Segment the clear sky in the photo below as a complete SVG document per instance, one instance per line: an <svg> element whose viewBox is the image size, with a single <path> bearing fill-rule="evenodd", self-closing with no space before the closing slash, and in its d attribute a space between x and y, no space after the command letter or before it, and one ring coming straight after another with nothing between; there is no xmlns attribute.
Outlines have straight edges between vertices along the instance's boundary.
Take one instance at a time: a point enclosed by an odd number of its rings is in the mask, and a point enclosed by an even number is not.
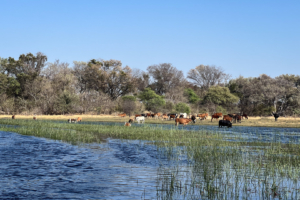
<svg viewBox="0 0 300 200"><path fill-rule="evenodd" d="M240 75L247 77L254 77L264 73L273 77L283 74L300 74L300 1L253 0L245 1L237 0L233 1L193 0L182 1L170 0L111 0L107 1L95 0L0 0L0 58L13 57L17 58L20 54L41 52L47 55L49 63L58 59L63 62L68 62L72 65L73 61L88 61L94 58L121 60L124 65L145 70L150 65L167 62L186 73L199 64L220 66L235 79Z"/></svg>

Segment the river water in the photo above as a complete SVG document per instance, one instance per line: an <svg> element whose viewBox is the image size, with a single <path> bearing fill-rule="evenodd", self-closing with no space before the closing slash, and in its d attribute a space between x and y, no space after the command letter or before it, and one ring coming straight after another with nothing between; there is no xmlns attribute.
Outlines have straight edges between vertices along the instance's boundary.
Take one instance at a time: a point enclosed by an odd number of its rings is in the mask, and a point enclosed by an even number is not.
<svg viewBox="0 0 300 200"><path fill-rule="evenodd" d="M156 147L152 145L146 145L138 141L128 141L126 142L114 139L108 139L106 143L100 144L93 144L85 146L74 146L69 144L56 141L29 136L24 136L14 133L0 131L0 199L14 198L19 199L87 199L156 199L156 186L157 168L161 161L167 163L167 159L162 158L158 158Z"/></svg>
<svg viewBox="0 0 300 200"><path fill-rule="evenodd" d="M158 168L162 165L167 166L172 166L171 162L160 154L155 146L140 141L109 139L105 142L101 144L91 144L78 146L51 140L29 136L20 135L16 133L0 131L0 199L157 199ZM233 137L236 135L243 135L250 140L261 139L265 141L278 140L285 142L299 140L300 129L294 128L239 127L227 128L220 129L213 126L188 126L184 127L180 126L179 129L198 130L209 130L227 133ZM167 129L174 127L174 125L151 125ZM123 125L114 123L97 123L100 124Z"/></svg>

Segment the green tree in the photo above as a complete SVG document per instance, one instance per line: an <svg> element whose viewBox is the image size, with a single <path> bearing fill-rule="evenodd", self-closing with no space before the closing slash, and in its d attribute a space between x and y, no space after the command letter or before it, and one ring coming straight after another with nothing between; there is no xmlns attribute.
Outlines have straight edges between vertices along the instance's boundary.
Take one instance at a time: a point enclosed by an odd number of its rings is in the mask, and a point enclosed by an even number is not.
<svg viewBox="0 0 300 200"><path fill-rule="evenodd" d="M163 106L165 105L165 101L163 97L158 95L152 90L149 88L145 88L143 92L141 92L138 96L144 104L147 110L151 111L156 112Z"/></svg>
<svg viewBox="0 0 300 200"><path fill-rule="evenodd" d="M184 94L188 99L189 103L193 104L198 102L200 99L198 95L197 95L193 89L189 88L187 89L185 89Z"/></svg>
<svg viewBox="0 0 300 200"><path fill-rule="evenodd" d="M190 107L186 104L184 103L180 103L176 104L176 108L175 106L176 111L181 113L185 113L189 114L191 111Z"/></svg>
<svg viewBox="0 0 300 200"><path fill-rule="evenodd" d="M212 103L216 105L218 105L225 106L230 104L237 103L239 100L240 99L236 96L230 93L230 92L229 88L225 87L215 86L211 86L208 91L204 97L204 102L207 103Z"/></svg>

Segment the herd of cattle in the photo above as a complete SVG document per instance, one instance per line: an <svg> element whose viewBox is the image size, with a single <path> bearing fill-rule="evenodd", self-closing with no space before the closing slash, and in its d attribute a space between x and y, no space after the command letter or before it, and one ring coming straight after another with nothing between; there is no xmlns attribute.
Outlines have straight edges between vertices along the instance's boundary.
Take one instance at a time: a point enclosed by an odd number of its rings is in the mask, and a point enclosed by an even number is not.
<svg viewBox="0 0 300 200"><path fill-rule="evenodd" d="M183 124L184 126L190 123L191 122L196 123L197 116L199 120L206 120L209 115L208 113L199 114L197 115L193 115L188 118L186 113L180 113L179 115L175 113L166 114L156 113L150 114L152 113L149 113L145 114L139 114L135 115L135 118L131 119L127 122L125 122L125 126L131 126L131 123L133 123L135 119L138 123L143 123L145 122L145 118L152 118L166 120L175 120L175 125L178 126L178 124ZM219 127L227 126L228 127L232 127L232 122L237 122L241 123L242 118L248 119L248 118L247 114L240 114L236 113L224 115L221 113L214 113L211 117L211 121L213 121L213 119L217 119L221 118L223 120L219 120ZM126 113L124 113L117 115L120 117L126 117Z"/></svg>
<svg viewBox="0 0 300 200"><path fill-rule="evenodd" d="M175 121L175 125L178 126L178 124L183 124L184 126L190 123L191 122L196 123L197 116L200 120L206 120L209 115L208 113L193 115L188 118L186 113L180 113L179 115L176 113L165 114L157 113L148 113L144 114L137 114L134 119L129 119L129 121L125 122L125 126L131 126L131 125L136 119L137 123L143 123L145 122L145 118L152 118L166 120L173 120ZM217 119L221 118L221 120L219 120L219 127L223 127L224 126L229 127L227 128L232 127L232 122L237 122L241 123L242 118L248 119L248 118L247 114L242 114L236 113L224 115L221 113L214 113L211 117L211 121L212 123L213 119ZM74 123L81 122L83 118L79 117L77 119L73 118L68 119L69 124L70 123ZM278 112L277 114L272 112L273 117L274 116L276 122L279 116ZM120 117L126 117L125 113L117 115ZM34 120L38 119L34 115L33 120ZM15 115L13 115L11 119L15 119Z"/></svg>

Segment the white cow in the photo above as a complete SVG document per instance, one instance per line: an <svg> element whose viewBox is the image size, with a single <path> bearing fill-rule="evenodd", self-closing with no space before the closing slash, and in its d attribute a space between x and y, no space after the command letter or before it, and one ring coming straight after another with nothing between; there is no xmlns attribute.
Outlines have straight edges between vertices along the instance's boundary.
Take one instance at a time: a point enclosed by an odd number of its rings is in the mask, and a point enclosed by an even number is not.
<svg viewBox="0 0 300 200"><path fill-rule="evenodd" d="M144 116L140 116L135 118L139 125L140 122L144 123L145 121L145 117Z"/></svg>
<svg viewBox="0 0 300 200"><path fill-rule="evenodd" d="M180 113L179 116L179 118L182 114L183 118L187 118L187 113Z"/></svg>

